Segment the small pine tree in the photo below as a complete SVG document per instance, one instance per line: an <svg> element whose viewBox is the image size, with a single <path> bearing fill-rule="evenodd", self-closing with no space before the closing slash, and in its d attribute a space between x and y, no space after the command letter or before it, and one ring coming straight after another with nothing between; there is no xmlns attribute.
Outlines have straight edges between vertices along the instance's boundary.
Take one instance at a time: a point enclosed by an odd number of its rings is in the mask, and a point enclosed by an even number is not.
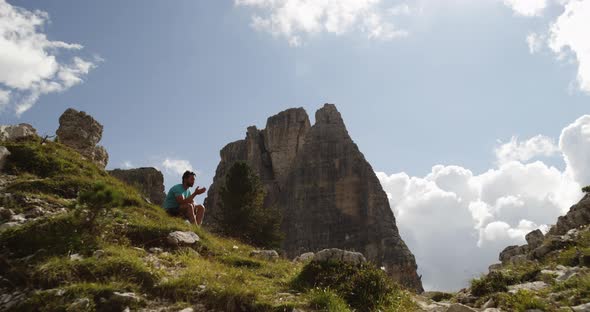
<svg viewBox="0 0 590 312"><path fill-rule="evenodd" d="M230 168L225 178L225 182L220 189L221 205L221 224L226 234L233 237L240 239L252 244L265 247L278 247L282 238L282 234L280 231L280 224L282 219L279 210L275 207L264 207L263 202L264 202L265 192L259 178L247 163L243 162L236 162Z"/></svg>

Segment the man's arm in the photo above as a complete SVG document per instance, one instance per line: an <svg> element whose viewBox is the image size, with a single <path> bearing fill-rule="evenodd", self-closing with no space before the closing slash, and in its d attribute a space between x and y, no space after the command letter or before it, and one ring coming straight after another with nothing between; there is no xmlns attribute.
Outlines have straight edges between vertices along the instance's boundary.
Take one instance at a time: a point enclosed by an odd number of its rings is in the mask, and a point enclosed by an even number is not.
<svg viewBox="0 0 590 312"><path fill-rule="evenodd" d="M197 186L194 193L193 193L189 196L187 198L183 198L183 196L182 195L176 196L176 200L179 204L180 205L190 203L192 203L195 197L200 194L204 193L206 191L206 187L200 188Z"/></svg>

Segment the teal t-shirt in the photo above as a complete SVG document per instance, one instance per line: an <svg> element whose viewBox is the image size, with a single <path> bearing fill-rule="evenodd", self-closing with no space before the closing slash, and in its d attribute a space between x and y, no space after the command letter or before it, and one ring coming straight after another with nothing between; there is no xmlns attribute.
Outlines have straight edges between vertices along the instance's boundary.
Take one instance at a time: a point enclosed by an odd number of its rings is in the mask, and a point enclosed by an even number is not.
<svg viewBox="0 0 590 312"><path fill-rule="evenodd" d="M163 205L165 209L178 208L179 206L178 202L176 201L176 197L180 195L182 195L184 199L191 195L191 192L189 188L185 190L182 184L177 184L170 189L166 197Z"/></svg>

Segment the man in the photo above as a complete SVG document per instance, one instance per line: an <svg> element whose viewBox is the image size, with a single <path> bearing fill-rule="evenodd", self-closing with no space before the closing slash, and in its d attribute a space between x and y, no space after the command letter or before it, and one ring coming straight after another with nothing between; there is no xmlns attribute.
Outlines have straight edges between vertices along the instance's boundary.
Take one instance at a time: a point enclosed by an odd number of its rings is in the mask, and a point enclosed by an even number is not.
<svg viewBox="0 0 590 312"><path fill-rule="evenodd" d="M170 189L164 201L164 207L169 214L173 216L185 216L192 224L201 225L204 217L205 210L204 206L195 204L194 199L196 196L205 192L206 188L200 188L197 186L193 195L189 189L189 188L193 186L195 181L195 173L187 170L182 176L182 184L177 184Z"/></svg>

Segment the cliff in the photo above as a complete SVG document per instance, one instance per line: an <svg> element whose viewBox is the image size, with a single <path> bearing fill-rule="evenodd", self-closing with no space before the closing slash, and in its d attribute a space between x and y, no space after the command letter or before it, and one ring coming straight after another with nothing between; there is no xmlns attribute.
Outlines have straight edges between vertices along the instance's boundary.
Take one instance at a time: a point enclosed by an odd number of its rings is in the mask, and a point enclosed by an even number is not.
<svg viewBox="0 0 590 312"><path fill-rule="evenodd" d="M348 249L363 253L369 260L384 268L389 275L402 284L419 292L422 288L414 257L400 237L386 196L372 168L349 135L340 114L334 105L327 104L316 112L316 123L311 127L306 111L301 108L287 110L267 119L266 129L259 130L255 127L249 127L245 139L228 144L220 152L221 159L205 203L214 228L216 216L219 212L219 188L228 169L236 161L246 161L258 172L267 192L264 205L275 205L281 209L283 216L282 229L285 235L282 248L290 258L302 253L331 247Z"/></svg>

